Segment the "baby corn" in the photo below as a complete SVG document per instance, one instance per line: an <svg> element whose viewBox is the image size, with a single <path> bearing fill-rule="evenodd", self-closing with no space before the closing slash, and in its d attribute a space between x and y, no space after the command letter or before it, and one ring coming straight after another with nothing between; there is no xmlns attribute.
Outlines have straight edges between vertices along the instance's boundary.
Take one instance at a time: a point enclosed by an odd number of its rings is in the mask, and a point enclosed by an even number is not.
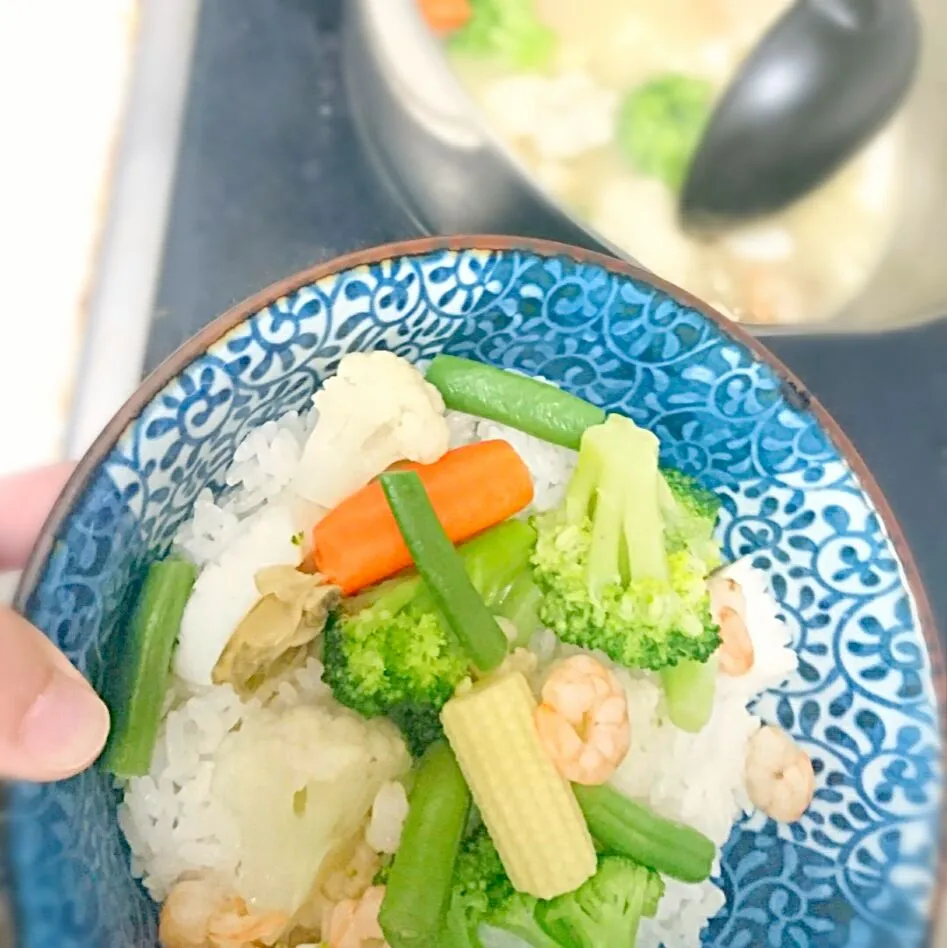
<svg viewBox="0 0 947 948"><path fill-rule="evenodd" d="M596 854L586 822L570 784L560 775L538 739L534 723L535 699L523 674L513 672L475 686L471 691L448 702L441 713L444 729L510 879L517 890L545 900L575 890L596 872Z"/></svg>

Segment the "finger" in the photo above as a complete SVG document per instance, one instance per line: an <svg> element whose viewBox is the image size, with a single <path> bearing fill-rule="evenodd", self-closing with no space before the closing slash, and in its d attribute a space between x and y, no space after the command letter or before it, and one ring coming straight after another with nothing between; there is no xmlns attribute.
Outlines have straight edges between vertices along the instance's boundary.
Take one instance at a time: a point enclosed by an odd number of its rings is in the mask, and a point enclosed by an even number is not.
<svg viewBox="0 0 947 948"><path fill-rule="evenodd" d="M66 483L74 468L74 464L67 462L0 478L0 571L21 568L25 563L52 505Z"/></svg>
<svg viewBox="0 0 947 948"><path fill-rule="evenodd" d="M7 609L0 609L0 777L37 781L62 779L83 770L95 760L104 745L109 726L109 711L83 677L39 631L17 614Z"/></svg>

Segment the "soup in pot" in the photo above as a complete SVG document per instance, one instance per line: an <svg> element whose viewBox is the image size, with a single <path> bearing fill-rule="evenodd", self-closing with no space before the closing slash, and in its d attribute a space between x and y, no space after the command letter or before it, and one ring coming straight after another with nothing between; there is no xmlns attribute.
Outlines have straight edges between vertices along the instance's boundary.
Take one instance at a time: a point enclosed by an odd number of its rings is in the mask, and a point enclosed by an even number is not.
<svg viewBox="0 0 947 948"><path fill-rule="evenodd" d="M709 238L685 233L677 219L678 192L689 159L713 107L745 57L792 0L510 0L446 3L421 4L454 10L454 15L431 23L443 33L453 66L494 129L545 189L611 243L653 271L701 297L736 320L759 324L794 324L828 319L864 288L885 251L896 220L898 167L903 135L897 118L825 184L783 211Z"/></svg>

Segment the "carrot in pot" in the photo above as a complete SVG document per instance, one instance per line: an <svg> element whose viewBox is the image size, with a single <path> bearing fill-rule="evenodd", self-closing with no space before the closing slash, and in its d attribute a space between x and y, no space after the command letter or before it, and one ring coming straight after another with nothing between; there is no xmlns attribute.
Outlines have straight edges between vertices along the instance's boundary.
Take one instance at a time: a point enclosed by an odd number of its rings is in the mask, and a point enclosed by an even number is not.
<svg viewBox="0 0 947 948"><path fill-rule="evenodd" d="M453 543L459 543L515 515L533 500L533 484L528 468L510 444L502 440L491 440L455 448L431 465L408 463L396 465L397 469L417 471L445 532ZM312 566L347 595L385 579L410 566L412 560L379 482L374 481L339 504L314 527Z"/></svg>
<svg viewBox="0 0 947 948"><path fill-rule="evenodd" d="M441 35L446 35L464 27L472 17L472 11L470 0L419 0L419 6L424 18L433 31Z"/></svg>

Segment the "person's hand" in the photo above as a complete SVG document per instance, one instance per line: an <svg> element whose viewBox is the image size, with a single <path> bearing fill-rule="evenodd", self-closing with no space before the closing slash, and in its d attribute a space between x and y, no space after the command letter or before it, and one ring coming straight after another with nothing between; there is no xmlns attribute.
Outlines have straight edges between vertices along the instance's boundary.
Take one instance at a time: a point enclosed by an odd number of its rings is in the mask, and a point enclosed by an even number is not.
<svg viewBox="0 0 947 948"><path fill-rule="evenodd" d="M89 766L100 753L109 730L109 716L107 708L72 664L38 630L9 608L0 607L0 778L47 781L69 777ZM22 568L49 509L71 472L71 465L59 465L0 480L0 571Z"/></svg>

